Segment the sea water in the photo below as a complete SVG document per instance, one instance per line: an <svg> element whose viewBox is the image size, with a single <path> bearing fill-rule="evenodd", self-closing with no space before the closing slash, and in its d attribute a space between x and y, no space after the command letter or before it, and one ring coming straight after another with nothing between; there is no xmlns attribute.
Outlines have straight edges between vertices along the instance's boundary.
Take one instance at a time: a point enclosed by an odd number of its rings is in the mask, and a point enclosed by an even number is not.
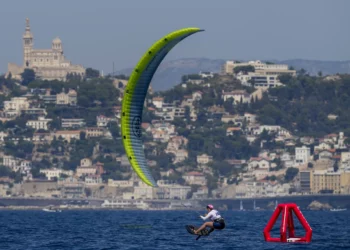
<svg viewBox="0 0 350 250"><path fill-rule="evenodd" d="M171 249L209 249L213 250L230 249L313 249L317 250L326 249L350 249L350 211L339 212L307 211L303 213L313 230L313 238L311 244L271 243L265 243L262 232L273 211L223 211L222 215L226 222L226 229L219 231L214 231L209 237L202 237L197 241L195 236L188 233L185 228L186 223L198 226L203 223L196 212L192 211L126 211L114 210L102 211L93 210L89 211L85 210L76 211L70 210L65 210L60 213L49 213L42 211L4 211L0 212L0 249L34 249L38 250L49 249L102 249L138 250ZM298 237L304 233L301 226L295 221ZM279 224L273 229L272 234L277 236L279 231ZM204 210L199 212L205 214Z"/></svg>

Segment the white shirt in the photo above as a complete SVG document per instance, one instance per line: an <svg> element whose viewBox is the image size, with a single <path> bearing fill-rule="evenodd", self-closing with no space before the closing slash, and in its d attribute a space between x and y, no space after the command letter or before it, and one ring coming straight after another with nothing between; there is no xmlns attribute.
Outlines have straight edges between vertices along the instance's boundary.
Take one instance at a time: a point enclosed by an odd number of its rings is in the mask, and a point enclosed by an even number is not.
<svg viewBox="0 0 350 250"><path fill-rule="evenodd" d="M203 217L205 216L200 216L203 220L210 219L212 221L217 220L215 219L221 218L221 217L220 213L216 210L214 210L214 209L210 211L207 215L208 216Z"/></svg>

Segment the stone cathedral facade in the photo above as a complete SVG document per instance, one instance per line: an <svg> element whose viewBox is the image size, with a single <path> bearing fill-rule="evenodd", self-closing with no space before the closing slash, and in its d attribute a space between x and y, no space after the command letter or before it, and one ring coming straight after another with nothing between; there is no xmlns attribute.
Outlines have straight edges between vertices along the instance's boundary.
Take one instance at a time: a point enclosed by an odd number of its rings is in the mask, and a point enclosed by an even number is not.
<svg viewBox="0 0 350 250"><path fill-rule="evenodd" d="M56 80L54 79L65 81L68 73L78 74L83 77L85 74L85 68L80 65L75 65L66 59L63 52L62 42L58 37L53 40L51 49L33 49L33 35L31 32L29 20L27 17L26 22L25 32L23 35L23 65L21 66L11 63L8 64L8 70L7 75L11 74L13 78L17 79L21 79L21 73L27 68L33 69L35 72L37 77L44 80Z"/></svg>

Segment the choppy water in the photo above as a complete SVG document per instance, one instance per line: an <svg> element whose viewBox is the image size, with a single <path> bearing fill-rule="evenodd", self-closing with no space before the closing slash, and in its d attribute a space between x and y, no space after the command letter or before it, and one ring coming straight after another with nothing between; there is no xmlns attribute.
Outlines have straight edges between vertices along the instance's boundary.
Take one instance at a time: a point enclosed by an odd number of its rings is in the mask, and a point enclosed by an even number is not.
<svg viewBox="0 0 350 250"><path fill-rule="evenodd" d="M227 223L226 229L219 231L215 231L208 237L203 237L196 241L196 236L188 234L184 227L187 224L201 225L202 221L194 211L64 211L60 213L48 213L41 211L0 211L0 249L35 249L39 250L46 249L82 249L86 250L93 249L150 249L180 249L184 250L191 249L271 249L350 249L350 212L304 212L304 215L313 229L313 240L311 244L271 243L264 242L262 232L273 211L247 212L229 211L222 213Z"/></svg>

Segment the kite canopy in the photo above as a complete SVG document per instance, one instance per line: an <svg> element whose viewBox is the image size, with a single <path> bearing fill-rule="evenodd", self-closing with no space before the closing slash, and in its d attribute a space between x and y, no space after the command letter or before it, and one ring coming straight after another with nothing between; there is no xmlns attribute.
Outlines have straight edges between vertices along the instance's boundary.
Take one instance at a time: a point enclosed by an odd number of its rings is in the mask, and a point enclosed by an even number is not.
<svg viewBox="0 0 350 250"><path fill-rule="evenodd" d="M132 72L125 90L123 99L122 108L121 127L123 144L130 163L134 170L144 183L153 187L157 187L157 184L150 172L145 156L143 148L143 143L141 139L142 133L141 125L142 123L142 113L145 99L150 82L154 74L162 60L175 45L185 38L193 34L202 30L198 28L185 28L173 32L167 35L153 44L140 60Z"/></svg>

